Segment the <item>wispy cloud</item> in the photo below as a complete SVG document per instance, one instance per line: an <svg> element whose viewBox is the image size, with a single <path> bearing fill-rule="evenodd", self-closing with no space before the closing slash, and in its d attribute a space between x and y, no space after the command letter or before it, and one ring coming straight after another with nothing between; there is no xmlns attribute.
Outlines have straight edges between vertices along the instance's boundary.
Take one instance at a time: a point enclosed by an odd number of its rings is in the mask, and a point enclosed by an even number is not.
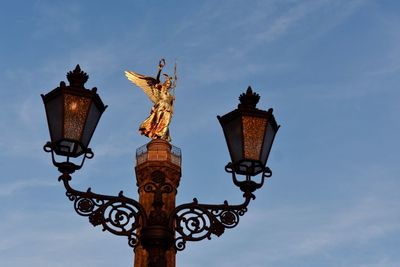
<svg viewBox="0 0 400 267"><path fill-rule="evenodd" d="M13 181L8 183L4 182L0 185L0 197L6 197L10 196L19 191L36 187L46 187L57 186L57 183L54 183L54 181L48 181L41 179L32 179L28 180L19 180Z"/></svg>
<svg viewBox="0 0 400 267"><path fill-rule="evenodd" d="M397 199L381 198L364 196L358 201L334 210L318 205L304 207L298 206L286 207L280 206L275 209L251 211L242 222L247 231L251 233L253 228L265 229L265 231L256 233L261 241L252 241L263 246L258 253L268 252L264 260L270 264L277 264L281 262L286 262L287 258L300 262L304 259L318 258L322 255L334 255L339 250L347 249L351 250L362 251L374 249L374 244L380 240L395 235L400 231L399 221L400 217L400 210ZM376 252L375 264L365 262L365 266L381 266L385 262L392 265L396 262ZM359 262L356 256L341 259L335 263L344 262L346 266L352 266L353 262ZM278 233L274 231L278 226L282 232Z"/></svg>
<svg viewBox="0 0 400 267"><path fill-rule="evenodd" d="M271 42L276 40L286 33L294 26L299 24L299 21L319 7L320 7L323 1L317 2L301 2L295 5L279 16L270 21L269 25L265 25L265 29L261 31L256 34L256 38L259 41Z"/></svg>
<svg viewBox="0 0 400 267"><path fill-rule="evenodd" d="M375 261L376 262L363 263L362 267L396 267L400 266L400 261L395 260L388 257L384 257L382 258Z"/></svg>
<svg viewBox="0 0 400 267"><path fill-rule="evenodd" d="M72 3L68 5L62 5L56 2L41 1L37 1L34 10L37 14L36 15L36 24L31 33L34 38L41 38L46 35L63 34L75 34L79 32L81 27L80 12L79 5Z"/></svg>
<svg viewBox="0 0 400 267"><path fill-rule="evenodd" d="M338 246L366 245L374 240L378 239L396 232L400 230L400 227L397 222L399 218L398 214L399 210L398 206L396 202L387 202L383 203L376 199L365 199L360 203L353 207L348 208L342 211L330 218L330 222L326 222L320 227L313 228L311 233L308 233L304 239L295 246L293 253L300 255L312 255L322 253L320 252L336 248Z"/></svg>

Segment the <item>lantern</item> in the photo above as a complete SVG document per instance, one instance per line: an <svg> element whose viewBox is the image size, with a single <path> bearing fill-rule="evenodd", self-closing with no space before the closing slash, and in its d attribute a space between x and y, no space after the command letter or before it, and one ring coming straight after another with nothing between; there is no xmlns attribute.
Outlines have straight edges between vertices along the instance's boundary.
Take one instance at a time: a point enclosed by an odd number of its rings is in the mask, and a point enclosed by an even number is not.
<svg viewBox="0 0 400 267"><path fill-rule="evenodd" d="M51 141L51 147L57 155L72 157L77 157L87 152L88 146L95 129L100 118L106 107L96 92L98 88L88 89L84 88L84 84L88 79L88 75L80 69L78 64L74 71L68 72L67 77L70 84L66 86L65 82L61 81L60 86L45 95L41 95L45 106L46 113Z"/></svg>
<svg viewBox="0 0 400 267"><path fill-rule="evenodd" d="M279 128L272 113L272 108L267 111L257 109L256 106L259 100L260 96L252 91L251 87L239 97L240 103L237 109L221 117L217 117L223 129L228 148L232 162L231 164L232 170L238 174L253 176L258 174L264 171L266 164L276 133Z"/></svg>

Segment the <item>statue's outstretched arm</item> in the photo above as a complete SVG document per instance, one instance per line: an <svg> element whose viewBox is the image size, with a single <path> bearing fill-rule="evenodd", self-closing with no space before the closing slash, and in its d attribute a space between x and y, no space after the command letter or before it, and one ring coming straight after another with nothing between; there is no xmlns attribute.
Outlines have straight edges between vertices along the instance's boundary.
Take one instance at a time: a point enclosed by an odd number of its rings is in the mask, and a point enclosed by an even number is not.
<svg viewBox="0 0 400 267"><path fill-rule="evenodd" d="M163 68L165 65L165 59L161 58L163 59L160 59L158 69L159 69L156 77L157 83L160 83L160 78L161 72Z"/></svg>

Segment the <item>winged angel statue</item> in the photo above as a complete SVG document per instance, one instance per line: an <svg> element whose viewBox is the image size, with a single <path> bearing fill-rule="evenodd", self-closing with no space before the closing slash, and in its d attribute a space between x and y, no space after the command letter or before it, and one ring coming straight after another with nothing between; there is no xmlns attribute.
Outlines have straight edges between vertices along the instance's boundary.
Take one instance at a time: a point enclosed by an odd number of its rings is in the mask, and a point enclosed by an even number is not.
<svg viewBox="0 0 400 267"><path fill-rule="evenodd" d="M146 76L130 71L125 71L125 74L128 79L137 86L141 88L150 99L153 104L150 114L146 120L145 119L138 129L141 134L153 139L160 139L168 141L171 141L169 130L169 126L173 113L174 109L173 105L175 97L174 96L174 90L176 86L177 77L176 72L176 63L174 69L174 79L166 74L163 74L164 78L164 83L161 83L160 78L162 70L166 63L164 59L161 59L158 68L158 73L156 78Z"/></svg>

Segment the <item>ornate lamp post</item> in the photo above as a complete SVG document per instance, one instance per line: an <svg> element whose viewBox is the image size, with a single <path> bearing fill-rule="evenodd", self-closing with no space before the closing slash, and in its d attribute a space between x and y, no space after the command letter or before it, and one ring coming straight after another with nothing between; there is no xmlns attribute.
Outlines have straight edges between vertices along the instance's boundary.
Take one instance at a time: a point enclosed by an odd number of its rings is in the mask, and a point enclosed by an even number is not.
<svg viewBox="0 0 400 267"><path fill-rule="evenodd" d="M67 196L74 204L74 209L79 215L88 217L90 222L95 226L101 225L104 231L108 231L114 234L127 237L129 246L135 249L135 267L175 267L175 253L185 248L187 241L198 241L206 238L210 239L212 235L221 236L226 229L233 228L238 225L240 217L244 215L251 200L255 198L254 191L262 187L266 177L270 177L272 173L266 164L275 135L279 127L276 122L271 109L265 111L255 108L260 96L249 89L239 97L240 103L237 109L223 116L218 118L222 126L232 161L225 166L226 171L232 175L233 182L243 192L244 200L241 204L231 205L226 201L221 205L201 204L195 199L190 203L175 206L175 197L181 174L181 150L161 139L155 139L137 150L136 156L137 162L136 168L137 184L139 188L139 201L124 196L122 191L116 196L101 195L91 192L90 188L86 191L79 191L71 187L70 182L72 173L82 167L86 158L93 158L93 153L88 146L101 115L106 108L94 88L90 90L83 87L89 76L82 71L78 65L74 71L67 74L70 85L61 82L59 87L47 94L42 96L46 111L51 140L44 147L45 151L51 153L53 163L61 173L59 180L63 182ZM72 163L71 158L82 158L80 164ZM261 175L259 182L252 179L257 175ZM67 158L63 161L56 161L60 156ZM244 175L243 179L237 178Z"/></svg>

